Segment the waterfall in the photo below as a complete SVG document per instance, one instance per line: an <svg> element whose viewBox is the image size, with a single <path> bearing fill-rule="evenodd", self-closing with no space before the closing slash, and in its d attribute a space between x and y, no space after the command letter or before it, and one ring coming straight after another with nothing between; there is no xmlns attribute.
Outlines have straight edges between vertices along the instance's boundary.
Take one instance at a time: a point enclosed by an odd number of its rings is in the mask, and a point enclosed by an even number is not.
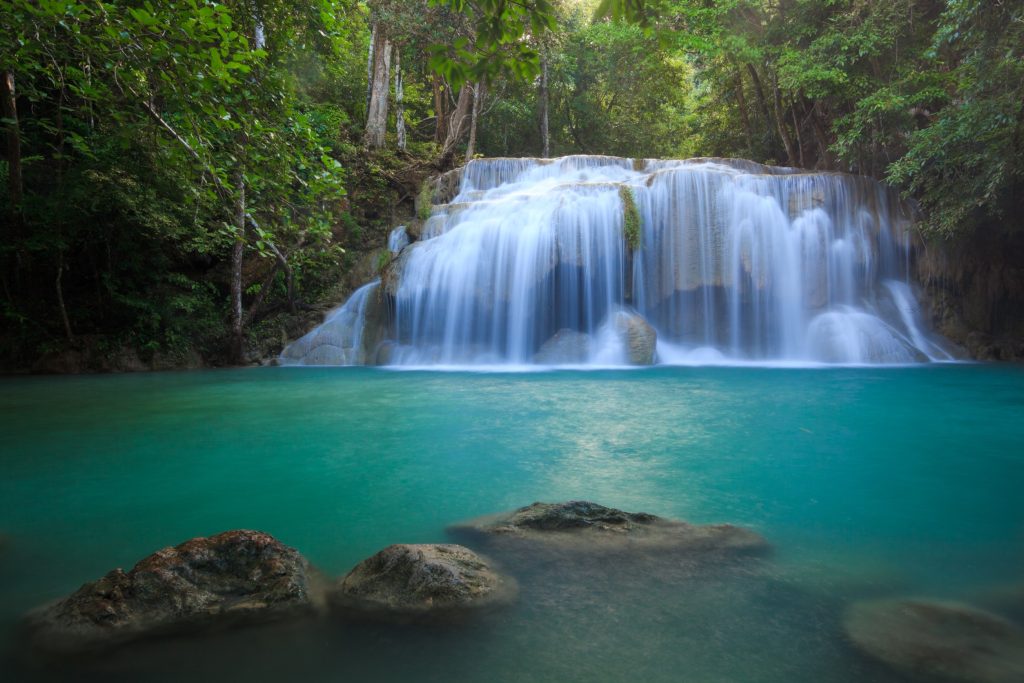
<svg viewBox="0 0 1024 683"><path fill-rule="evenodd" d="M286 347L279 358L279 365L358 365L366 364L369 356L363 345L367 305L379 285L379 280L375 280L355 291L345 304L328 314L320 326Z"/></svg>
<svg viewBox="0 0 1024 683"><path fill-rule="evenodd" d="M911 216L896 194L871 179L835 173L808 173L732 159L637 160L597 156L571 156L558 159L478 159L463 168L458 194L447 204L436 207L411 244L403 228L388 243L398 254L385 273L380 291L389 308L383 333L387 362L397 364L569 364L781 362L894 363L950 359L941 342L928 331L909 283ZM287 350L285 355L311 364L309 334ZM365 351L345 355L345 364L381 357ZM627 214L639 219L638 235L628 235ZM341 311L358 309L359 290Z"/></svg>

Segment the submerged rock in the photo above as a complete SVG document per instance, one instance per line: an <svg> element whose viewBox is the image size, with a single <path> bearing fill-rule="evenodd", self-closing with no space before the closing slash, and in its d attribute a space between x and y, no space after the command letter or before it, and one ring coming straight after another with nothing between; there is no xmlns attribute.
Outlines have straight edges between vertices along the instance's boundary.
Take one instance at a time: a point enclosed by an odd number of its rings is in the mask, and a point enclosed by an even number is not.
<svg viewBox="0 0 1024 683"><path fill-rule="evenodd" d="M364 617L403 620L419 618L455 617L483 608L512 602L517 592L515 582L495 572L485 559L463 546L448 544L417 545L397 544L388 547L360 563L340 581L329 597L331 604L340 611Z"/></svg>
<svg viewBox="0 0 1024 683"><path fill-rule="evenodd" d="M997 616L962 604L919 600L880 600L856 604L849 609L844 620L844 627L852 642L862 651L904 673L929 680L971 683L1019 683L1024 680L1024 630Z"/></svg>
<svg viewBox="0 0 1024 683"><path fill-rule="evenodd" d="M681 521L665 519L648 513L631 513L585 501L570 501L561 503L535 503L512 512L472 520L452 527L451 531L484 534L499 538L518 538L587 550L646 549L683 551L697 553L756 553L768 551L769 546L763 537L751 531L730 524L694 525Z"/></svg>
<svg viewBox="0 0 1024 683"><path fill-rule="evenodd" d="M552 365L563 364L576 364L585 362L589 359L591 339L588 334L566 328L559 330L541 346L533 359L535 363Z"/></svg>
<svg viewBox="0 0 1024 683"><path fill-rule="evenodd" d="M159 551L141 560L128 572L116 568L98 580L84 585L70 596L30 613L26 619L32 643L42 650L69 653L103 649L142 637L187 631L195 628L273 620L312 610L315 592L311 585L312 570L301 554L262 532L236 529L205 538L197 538Z"/></svg>

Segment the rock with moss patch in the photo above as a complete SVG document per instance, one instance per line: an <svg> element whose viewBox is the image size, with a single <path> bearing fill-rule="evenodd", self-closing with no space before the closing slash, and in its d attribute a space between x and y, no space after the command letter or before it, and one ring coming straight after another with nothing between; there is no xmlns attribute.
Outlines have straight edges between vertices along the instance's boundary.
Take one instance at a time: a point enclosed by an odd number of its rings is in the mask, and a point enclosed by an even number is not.
<svg viewBox="0 0 1024 683"><path fill-rule="evenodd" d="M963 604L921 600L902 599L870 601L853 605L845 614L844 627L853 644L866 654L906 674L926 680L971 683L1019 683L1024 680L1024 630L1000 617Z"/></svg>
<svg viewBox="0 0 1024 683"><path fill-rule="evenodd" d="M763 537L751 531L729 524L695 525L642 512L632 513L586 501L571 501L560 503L535 503L511 512L472 520L451 527L451 532L486 536L498 539L523 539L568 548L593 551L638 550L680 551L690 554L759 554L769 550L769 546Z"/></svg>
<svg viewBox="0 0 1024 683"><path fill-rule="evenodd" d="M397 544L388 547L360 563L339 582L328 598L332 607L341 614L363 618L404 621L409 620L458 618L482 609L506 604L514 600L517 590L514 581L497 573L485 558L462 546L449 544L431 544L419 545Z"/></svg>
<svg viewBox="0 0 1024 683"><path fill-rule="evenodd" d="M206 538L197 538L159 551L141 560L128 572L117 568L98 580L84 585L66 598L31 612L25 620L32 645L46 651L67 654L102 650L144 637L185 632L197 629L281 619L312 611L316 604L315 573L300 553L262 532L236 529Z"/></svg>

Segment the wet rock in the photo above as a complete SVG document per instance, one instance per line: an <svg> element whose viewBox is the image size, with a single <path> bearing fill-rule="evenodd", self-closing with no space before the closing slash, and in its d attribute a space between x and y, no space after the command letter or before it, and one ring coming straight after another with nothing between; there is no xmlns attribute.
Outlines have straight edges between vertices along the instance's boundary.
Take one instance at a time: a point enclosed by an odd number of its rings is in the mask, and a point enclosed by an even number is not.
<svg viewBox="0 0 1024 683"><path fill-rule="evenodd" d="M844 627L851 641L864 653L906 674L930 681L958 681L966 683L1019 683L1024 680L1024 630L997 616L962 604L919 600L879 600L856 604L848 610L844 620Z"/></svg>
<svg viewBox="0 0 1024 683"><path fill-rule="evenodd" d="M1011 618L1024 624L1024 581L999 584L976 591L972 594L972 601L986 608Z"/></svg>
<svg viewBox="0 0 1024 683"><path fill-rule="evenodd" d="M654 359L657 339L657 334L653 327L639 314L626 311L619 311L614 314L613 320L614 328L625 346L628 363L635 365L650 365L654 363Z"/></svg>
<svg viewBox="0 0 1024 683"><path fill-rule="evenodd" d="M584 333L566 328L559 330L542 345L534 357L534 362L540 364L570 364L586 362L589 358L591 341L590 336Z"/></svg>
<svg viewBox="0 0 1024 683"><path fill-rule="evenodd" d="M447 544L412 545L398 544L388 547L360 563L340 581L329 597L331 605L339 611L351 615L389 620L459 617L479 609L512 602L516 593L515 582L495 572L485 559L463 546Z"/></svg>
<svg viewBox="0 0 1024 683"><path fill-rule="evenodd" d="M561 503L535 503L511 512L472 520L451 527L451 531L502 538L526 539L556 546L581 550L672 550L698 554L703 553L741 554L766 552L770 547L763 537L751 531L730 524L695 525L642 512L632 513L585 501L570 501Z"/></svg>
<svg viewBox="0 0 1024 683"><path fill-rule="evenodd" d="M159 551L141 560L128 572L117 568L65 598L31 612L25 620L33 645L43 650L68 654L106 649L138 638L234 624L274 620L311 611L316 603L315 573L297 551L259 531L237 530L195 539Z"/></svg>

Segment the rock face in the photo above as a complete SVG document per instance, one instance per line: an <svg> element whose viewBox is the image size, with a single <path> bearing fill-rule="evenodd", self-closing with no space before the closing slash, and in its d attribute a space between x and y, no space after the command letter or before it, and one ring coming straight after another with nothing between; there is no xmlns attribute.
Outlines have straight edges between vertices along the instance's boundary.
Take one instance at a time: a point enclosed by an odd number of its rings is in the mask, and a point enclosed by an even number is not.
<svg viewBox="0 0 1024 683"><path fill-rule="evenodd" d="M358 616L391 620L405 620L422 618L455 617L483 608L511 602L517 591L513 580L501 576L492 569L486 560L463 546L447 544L415 545L391 545L362 562L341 580L329 597L332 606L342 612Z"/></svg>
<svg viewBox="0 0 1024 683"><path fill-rule="evenodd" d="M563 327L542 345L534 357L534 363L551 365L583 363L589 359L591 339L589 335Z"/></svg>
<svg viewBox="0 0 1024 683"><path fill-rule="evenodd" d="M729 524L709 525L693 525L685 522L665 519L648 513L631 513L585 501L570 501L562 503L535 503L512 512L473 520L453 527L451 531L484 534L497 537L526 539L584 550L654 549L704 553L744 554L766 552L769 548L768 543L756 533Z"/></svg>
<svg viewBox="0 0 1024 683"><path fill-rule="evenodd" d="M962 604L913 600L882 600L856 604L848 610L844 620L845 630L854 644L868 655L879 660L906 674L934 681L957 681L967 683L1007 683L1024 681L1024 630L997 616Z"/></svg>
<svg viewBox="0 0 1024 683"><path fill-rule="evenodd" d="M948 339L963 346L973 358L981 360L1018 360L1024 358L1024 232L999 225L985 225L973 234L949 243L928 244L917 257L916 266L918 280L926 292L933 326Z"/></svg>
<svg viewBox="0 0 1024 683"><path fill-rule="evenodd" d="M653 365L657 338L657 334L653 327L639 314L625 311L619 311L614 314L613 320L614 328L625 346L628 363L635 365Z"/></svg>
<svg viewBox="0 0 1024 683"><path fill-rule="evenodd" d="M34 645L48 651L71 653L102 649L142 637L237 623L272 620L311 610L314 602L310 579L312 572L306 560L295 550L259 531L237 530L188 541L159 551L141 560L128 573L118 568L61 600L30 613L26 622Z"/></svg>

